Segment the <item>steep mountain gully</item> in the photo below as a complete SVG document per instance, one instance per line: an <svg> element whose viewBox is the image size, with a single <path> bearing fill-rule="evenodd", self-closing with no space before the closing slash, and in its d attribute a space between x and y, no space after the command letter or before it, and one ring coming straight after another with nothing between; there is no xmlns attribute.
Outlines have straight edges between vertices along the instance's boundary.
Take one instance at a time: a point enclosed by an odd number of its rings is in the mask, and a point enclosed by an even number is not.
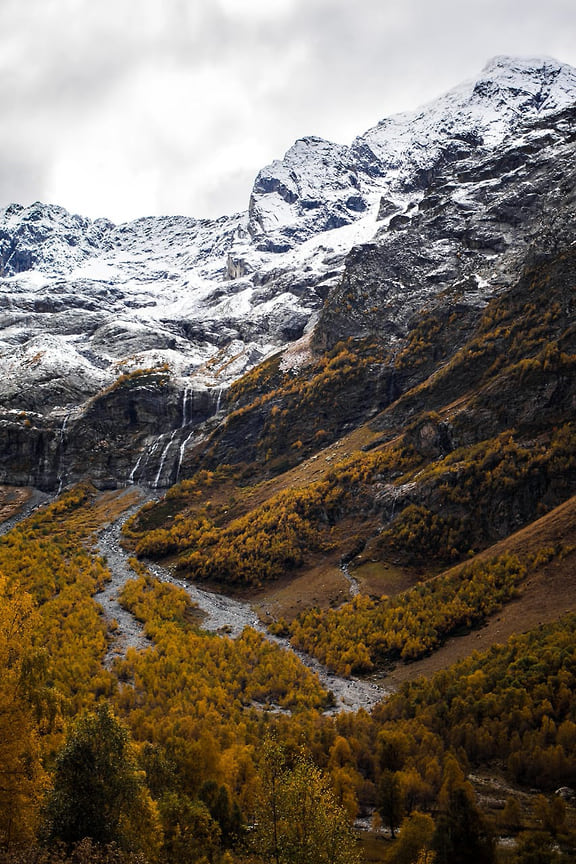
<svg viewBox="0 0 576 864"><path fill-rule="evenodd" d="M234 638L240 635L245 627L251 627L282 648L296 654L303 664L316 673L323 686L334 694L335 705L331 712L355 711L361 708L369 710L391 692L370 681L354 678L346 679L333 674L316 660L303 652L295 650L287 640L270 634L249 604L199 587L192 583L175 578L169 570L154 563L147 563L148 570L159 580L184 588L203 615L202 625L204 629ZM121 517L100 532L97 545L98 552L105 558L112 577L104 590L96 596L108 621L115 621L114 637L105 660L105 665L110 668L115 658L124 655L128 647L142 649L151 645L144 635L142 625L126 610L121 607L118 601L118 595L125 581L135 576L128 562L128 554L121 548L120 541L122 525L136 509L143 505L141 501L137 506L125 511ZM149 490L142 489L143 497L151 498Z"/></svg>

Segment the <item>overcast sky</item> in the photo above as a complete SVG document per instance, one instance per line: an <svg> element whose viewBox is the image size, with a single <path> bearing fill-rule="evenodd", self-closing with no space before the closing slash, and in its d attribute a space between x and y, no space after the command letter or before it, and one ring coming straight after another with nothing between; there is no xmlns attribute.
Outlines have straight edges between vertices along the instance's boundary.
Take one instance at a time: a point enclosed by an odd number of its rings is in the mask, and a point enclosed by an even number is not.
<svg viewBox="0 0 576 864"><path fill-rule="evenodd" d="M259 168L282 155L297 137L314 134L345 144L393 112L414 108L478 73L489 58L497 54L549 56L576 66L576 2L570 0L231 0L0 0L0 208L13 201L27 204L39 199L91 217L106 216L118 222L144 215L181 213L196 216L217 216L246 208L252 182Z"/></svg>

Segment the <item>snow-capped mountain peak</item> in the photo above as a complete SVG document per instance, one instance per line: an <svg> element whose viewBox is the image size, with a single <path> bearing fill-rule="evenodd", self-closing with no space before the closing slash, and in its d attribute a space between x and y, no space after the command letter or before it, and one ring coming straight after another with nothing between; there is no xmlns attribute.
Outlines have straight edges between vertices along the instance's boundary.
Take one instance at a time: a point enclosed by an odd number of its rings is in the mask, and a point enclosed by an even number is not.
<svg viewBox="0 0 576 864"><path fill-rule="evenodd" d="M576 69L548 58L517 58L500 56L490 60L477 79L465 82L422 108L386 118L355 140L351 146L338 145L313 137L301 139L281 159L262 169L256 180L250 202L249 221L250 233L258 244L267 249L278 250L308 237L312 233L352 223L374 208L381 195L398 202L398 209L405 207L416 191L426 186L436 166L480 149L494 148L535 118L555 113L573 103L576 90Z"/></svg>

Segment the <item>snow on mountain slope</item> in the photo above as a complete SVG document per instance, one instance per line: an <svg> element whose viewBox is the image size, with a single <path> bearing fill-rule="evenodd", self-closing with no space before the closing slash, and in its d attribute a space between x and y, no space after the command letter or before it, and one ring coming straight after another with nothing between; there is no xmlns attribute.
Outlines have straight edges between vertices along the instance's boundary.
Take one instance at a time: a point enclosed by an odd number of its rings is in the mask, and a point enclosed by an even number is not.
<svg viewBox="0 0 576 864"><path fill-rule="evenodd" d="M183 217L143 218L117 227L104 218L93 222L52 205L10 206L0 212L0 402L8 411L23 410L61 417L63 406L72 411L132 369L169 365L182 395L192 386L218 389L264 357L309 331L328 296L335 296L351 248L371 242L381 249L383 296L396 296L398 322L407 317L416 294L420 305L463 272L456 240L471 227L462 214L477 213L474 230L487 237L499 209L512 207L515 162L550 145L560 112L576 104L576 70L552 60L501 58L492 59L476 80L463 84L419 110L387 118L346 147L311 136L297 141L282 158L258 172L246 212L209 221ZM478 294L488 290L493 249L489 244L467 262ZM501 247L511 250L520 235L509 224ZM422 245L428 243L427 264L420 264ZM409 226L420 226L419 231L398 234ZM482 216L488 202L491 214Z"/></svg>
<svg viewBox="0 0 576 864"><path fill-rule="evenodd" d="M576 69L549 59L496 57L487 64L478 79L463 83L438 99L416 111L404 113L383 121L356 140L354 146L367 144L385 166L402 171L408 181L416 168L425 169L432 167L441 150L448 148L448 154L469 148L492 149L502 143L507 136L515 133L523 122L557 112L573 103L576 90Z"/></svg>
<svg viewBox="0 0 576 864"><path fill-rule="evenodd" d="M506 138L517 135L523 124L554 113L574 103L576 88L576 69L549 59L531 59L496 57L486 65L478 79L460 85L445 95L416 111L399 114L386 119L356 139L350 147L335 145L317 138L307 138L297 142L282 159L263 169L256 179L250 203L249 232L263 248L282 249L288 244L318 231L350 223L372 210L381 196L388 198L388 212L403 209L429 184L431 174L445 163L474 154L486 153L502 144Z"/></svg>

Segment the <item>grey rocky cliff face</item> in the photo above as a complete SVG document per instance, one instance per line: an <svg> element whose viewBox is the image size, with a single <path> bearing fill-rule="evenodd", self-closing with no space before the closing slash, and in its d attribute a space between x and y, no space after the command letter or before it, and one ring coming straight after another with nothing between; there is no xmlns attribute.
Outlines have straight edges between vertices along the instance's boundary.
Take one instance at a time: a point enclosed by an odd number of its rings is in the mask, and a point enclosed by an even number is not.
<svg viewBox="0 0 576 864"><path fill-rule="evenodd" d="M67 412L56 411L46 416L29 412L6 412L0 415L0 483L35 486L42 489L55 490L87 477L102 489L138 483L154 487L167 487L179 479L188 446L201 437L203 425L218 414L225 396L222 389L183 387L166 373L142 373Z"/></svg>
<svg viewBox="0 0 576 864"><path fill-rule="evenodd" d="M0 475L5 482L32 483L49 489L89 474L101 486L141 481L166 487L185 472L186 454L211 417L218 419L223 387L312 328L320 313L313 343L321 350L348 336L378 335L399 346L422 309L454 309L472 319L492 295L508 287L545 224L563 231L573 215L576 70L551 61L496 59L478 77L418 111L384 120L347 147L315 138L300 139L282 159L263 169L256 179L247 212L211 221L179 217L145 218L119 227L106 220L92 221L49 205L11 206L0 212ZM139 368L160 370L167 366L171 371L163 387L142 381L115 388L116 379Z"/></svg>
<svg viewBox="0 0 576 864"><path fill-rule="evenodd" d="M431 181L419 202L399 217L394 215L369 244L355 249L349 254L341 281L324 306L315 333L316 344L324 349L349 336L377 336L389 339L392 347L404 338L419 312L442 308L482 310L489 299L512 285L535 248L545 251L569 239L576 215L576 106L546 119L546 123L525 125L519 137L507 141L488 156L480 152L448 164Z"/></svg>

